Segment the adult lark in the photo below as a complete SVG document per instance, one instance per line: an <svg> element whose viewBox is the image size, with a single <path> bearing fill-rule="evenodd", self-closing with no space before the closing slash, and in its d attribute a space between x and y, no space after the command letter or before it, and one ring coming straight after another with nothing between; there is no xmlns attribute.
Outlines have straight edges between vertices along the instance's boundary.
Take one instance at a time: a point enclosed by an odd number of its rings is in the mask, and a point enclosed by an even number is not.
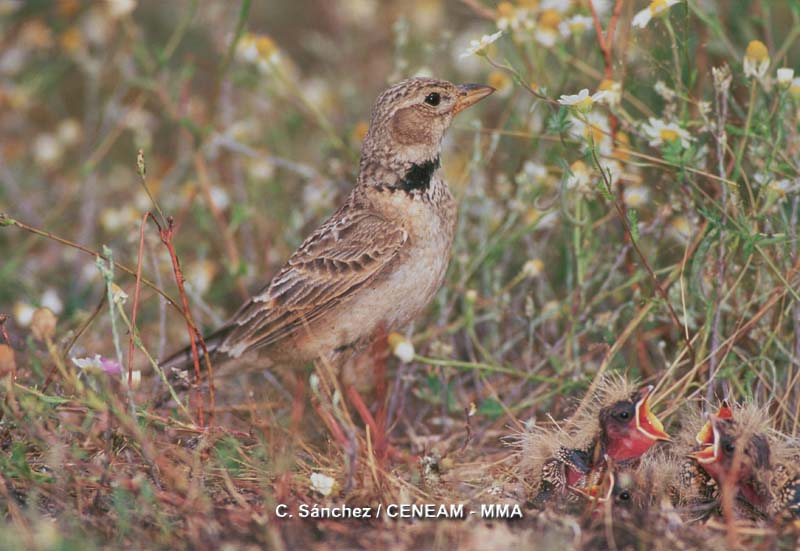
<svg viewBox="0 0 800 551"><path fill-rule="evenodd" d="M360 171L354 189L341 207L301 245L267 286L245 303L225 325L207 339L207 346L216 361L237 359L252 365L295 364L321 359L339 367L365 346L379 329L394 330L410 322L426 307L442 283L450 259L456 220L456 203L440 172L441 139L456 114L495 91L491 87L472 84L458 85L428 78L414 78L396 84L381 94L374 107L370 127L361 149ZM191 353L185 349L164 362L164 367L175 367L191 361Z"/></svg>

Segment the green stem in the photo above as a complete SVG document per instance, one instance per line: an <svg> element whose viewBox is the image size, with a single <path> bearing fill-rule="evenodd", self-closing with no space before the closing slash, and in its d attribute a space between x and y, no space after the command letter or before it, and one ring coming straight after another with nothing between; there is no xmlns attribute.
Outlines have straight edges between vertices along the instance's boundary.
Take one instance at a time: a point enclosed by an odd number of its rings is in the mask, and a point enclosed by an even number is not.
<svg viewBox="0 0 800 551"><path fill-rule="evenodd" d="M757 88L757 79L752 77L751 83L748 108L743 136L739 143L735 157L735 165L734 172L730 179L735 182L738 178L741 171L741 166L742 158L748 138L753 114ZM747 191L751 209L755 209L755 201L752 190L746 180L745 185ZM743 201L746 198L742 197Z"/></svg>
<svg viewBox="0 0 800 551"><path fill-rule="evenodd" d="M679 58L677 38L668 14L661 18L664 22L670 38L671 46L671 50L675 72L674 83L676 91L678 91L682 106L681 109L682 119L686 111L686 94L683 93L682 72Z"/></svg>
<svg viewBox="0 0 800 551"><path fill-rule="evenodd" d="M483 371L491 373L500 373L509 375L520 378L551 384L560 384L561 380L557 378L525 373L508 367L462 361L431 358L415 355L413 360L429 365L462 369Z"/></svg>

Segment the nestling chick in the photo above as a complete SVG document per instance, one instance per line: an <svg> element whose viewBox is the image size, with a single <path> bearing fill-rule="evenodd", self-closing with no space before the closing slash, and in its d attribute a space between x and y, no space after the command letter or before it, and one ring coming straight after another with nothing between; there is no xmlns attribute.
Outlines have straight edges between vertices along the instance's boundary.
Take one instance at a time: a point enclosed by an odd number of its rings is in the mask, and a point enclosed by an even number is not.
<svg viewBox="0 0 800 551"><path fill-rule="evenodd" d="M716 482L719 491L712 495L716 503L724 504L725 492L731 492L733 511L737 516L751 520L782 518L799 518L800 510L798 492L800 481L797 463L797 447L788 444L770 428L770 423L764 408L751 404L729 406L723 405L717 413L709 415L709 420L695 436L701 448L689 454L690 458Z"/></svg>
<svg viewBox="0 0 800 551"><path fill-rule="evenodd" d="M578 492L586 498L583 507L591 507L593 512L588 523L587 532L595 533L592 544L587 548L610 549L612 544L619 549L677 550L682 549L731 550L722 535L711 534L703 526L686 524L681 516L681 511L674 506L674 490L680 466L678 459L665 448L643 455L639 461L617 466L611 460L607 460L607 470L597 484ZM608 538L609 533L613 535L612 540Z"/></svg>
<svg viewBox="0 0 800 551"><path fill-rule="evenodd" d="M637 387L621 377L608 376L601 381L587 408L568 422L567 429L541 430L519 434L516 439L518 450L520 475L526 480L532 480L532 504L540 506L563 497L574 498L575 490L585 488L595 483L596 474L604 468L607 458L619 466L636 462L656 441L669 439L660 420L650 411L649 400L653 386Z"/></svg>
<svg viewBox="0 0 800 551"><path fill-rule="evenodd" d="M680 464L680 470L675 490L675 504L681 508L688 520L697 520L706 519L718 508L719 486L715 480L697 461L690 457L693 453L700 451L713 442L713 434L711 423L699 411L686 414L682 421L682 428L678 435L674 452L676 459ZM727 402L723 402L717 410L716 415L721 418L728 419L732 418L732 411Z"/></svg>

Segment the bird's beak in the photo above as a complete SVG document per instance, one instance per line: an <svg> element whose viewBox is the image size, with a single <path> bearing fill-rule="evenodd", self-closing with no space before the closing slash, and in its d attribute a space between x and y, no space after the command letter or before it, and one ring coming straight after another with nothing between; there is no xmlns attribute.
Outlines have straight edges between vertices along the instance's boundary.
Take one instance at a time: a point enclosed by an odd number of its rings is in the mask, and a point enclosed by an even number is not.
<svg viewBox="0 0 800 551"><path fill-rule="evenodd" d="M710 413L709 420L706 424L710 427L710 437L708 442L699 442L706 445L700 450L689 454L689 457L694 459L703 464L709 464L715 462L719 457L719 435L718 422L720 418L716 415ZM706 426L700 431L703 432ZM698 441L701 435L698 434Z"/></svg>
<svg viewBox="0 0 800 551"><path fill-rule="evenodd" d="M694 459L702 464L706 464L713 463L717 459L714 445L706 445L702 450L689 454L689 457Z"/></svg>
<svg viewBox="0 0 800 551"><path fill-rule="evenodd" d="M613 495L615 480L614 474L609 472L605 479L584 489L579 487L571 486L572 490L582 495L591 501L602 503L609 501Z"/></svg>
<svg viewBox="0 0 800 551"><path fill-rule="evenodd" d="M454 110L455 115L464 109L472 105L491 94L496 90L492 87L479 84L462 84L457 87L458 93Z"/></svg>
<svg viewBox="0 0 800 551"><path fill-rule="evenodd" d="M654 440L670 440L670 436L664 431L662 422L651 411L648 403L650 395L653 389L653 385L647 385L639 391L640 397L635 407L636 428L646 436Z"/></svg>
<svg viewBox="0 0 800 551"><path fill-rule="evenodd" d="M701 445L712 444L714 441L714 435L711 422L707 421L696 435L696 442ZM718 410L716 416L721 419L733 419L733 412L727 402L723 401Z"/></svg>

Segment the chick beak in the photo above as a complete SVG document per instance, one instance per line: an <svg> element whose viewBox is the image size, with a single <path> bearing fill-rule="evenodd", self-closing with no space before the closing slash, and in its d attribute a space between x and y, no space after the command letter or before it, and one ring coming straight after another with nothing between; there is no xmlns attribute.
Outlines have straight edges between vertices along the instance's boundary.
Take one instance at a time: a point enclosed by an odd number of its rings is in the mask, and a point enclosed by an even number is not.
<svg viewBox="0 0 800 551"><path fill-rule="evenodd" d="M640 398L635 407L635 412L636 428L647 437L656 440L670 440L670 436L664 431L662 422L651 411L649 405L649 397L653 389L653 385L649 385L640 390Z"/></svg>
<svg viewBox="0 0 800 551"><path fill-rule="evenodd" d="M696 442L701 445L706 445L714 443L714 436L712 426L710 421L707 421L696 435ZM733 419L733 413L727 402L723 401L715 415L720 419Z"/></svg>
<svg viewBox="0 0 800 551"><path fill-rule="evenodd" d="M571 487L573 491L577 492L592 501L599 503L603 503L611 499L613 493L615 481L614 474L609 472L603 481L597 484L594 484L585 489L577 487ZM602 492L606 489L605 493Z"/></svg>
<svg viewBox="0 0 800 551"><path fill-rule="evenodd" d="M689 457L694 459L702 464L708 464L713 463L719 458L719 433L717 423L720 418L722 418L710 413L709 420L706 424L710 427L710 439L706 442L701 442L701 444L706 444L701 450L689 454ZM701 431L702 433L705 428L705 425ZM700 434L698 434L698 439L700 438Z"/></svg>
<svg viewBox="0 0 800 551"><path fill-rule="evenodd" d="M716 456L715 447L713 444L705 446L702 450L689 454L689 457L697 461L702 464L708 464L712 463L716 461Z"/></svg>
<svg viewBox="0 0 800 551"><path fill-rule="evenodd" d="M491 94L496 90L492 87L479 84L462 84L457 87L458 93L454 110L454 114L456 114Z"/></svg>

